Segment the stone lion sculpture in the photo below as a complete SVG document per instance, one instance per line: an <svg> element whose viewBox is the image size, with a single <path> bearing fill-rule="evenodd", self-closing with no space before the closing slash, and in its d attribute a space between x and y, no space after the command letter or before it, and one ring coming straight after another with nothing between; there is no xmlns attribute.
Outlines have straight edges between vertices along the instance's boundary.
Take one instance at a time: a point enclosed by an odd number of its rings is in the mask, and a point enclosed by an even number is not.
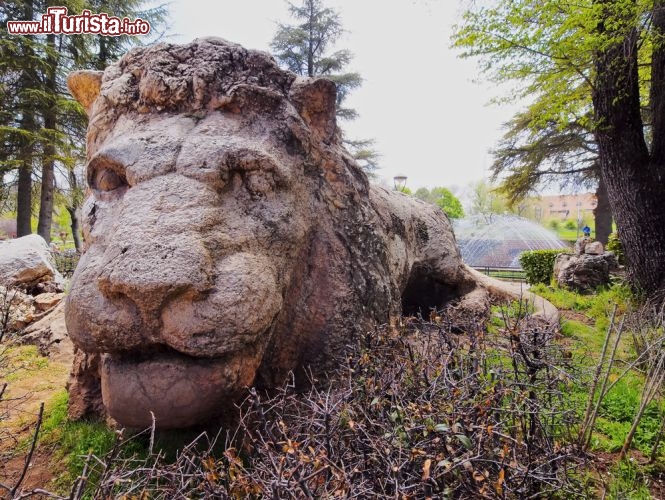
<svg viewBox="0 0 665 500"><path fill-rule="evenodd" d="M230 407L244 388L255 383L266 388L283 382L291 371L301 373L306 366L319 374L330 368L353 336L403 313L427 312L456 298L486 307L486 294L471 271L463 265L449 220L441 210L400 193L373 186L342 145L335 119L336 86L325 79L304 79L279 68L269 55L222 40L209 38L184 45L161 44L132 50L103 72L76 72L69 77L70 90L89 112L87 180L90 188L83 210L86 250L77 268L66 303L66 324L78 352L70 385L72 415L79 416L97 407L125 427L144 427L154 419L160 428L184 427L206 422Z"/></svg>

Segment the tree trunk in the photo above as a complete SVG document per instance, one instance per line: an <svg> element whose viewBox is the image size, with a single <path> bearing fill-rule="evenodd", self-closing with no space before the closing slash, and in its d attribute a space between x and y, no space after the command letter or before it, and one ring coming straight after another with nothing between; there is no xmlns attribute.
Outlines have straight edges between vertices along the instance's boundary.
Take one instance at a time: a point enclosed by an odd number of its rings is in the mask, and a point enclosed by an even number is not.
<svg viewBox="0 0 665 500"><path fill-rule="evenodd" d="M32 174L34 150L34 140L31 136L36 130L36 121L33 109L29 102L25 102L26 98L22 98L21 107L22 116L20 122L20 129L24 132L22 136L19 154L20 165L18 171L17 200L17 237L25 236L32 233L31 219L32 213ZM20 83L21 91L26 92L36 86L37 80L33 65L29 64L22 71ZM24 6L23 20L32 20L34 16L32 1L27 1ZM25 57L30 58L35 56L32 48L28 45L25 49Z"/></svg>
<svg viewBox="0 0 665 500"><path fill-rule="evenodd" d="M313 32L314 28L313 26L314 20L314 2L310 0L308 5L310 10L309 14L308 25L309 29L308 50L307 70L307 74L310 78L315 76L314 59L314 36Z"/></svg>
<svg viewBox="0 0 665 500"><path fill-rule="evenodd" d="M81 253L83 248L81 237L80 213L79 209L81 205L81 201L83 196L75 171L71 169L68 174L69 179L70 195L69 202L66 208L70 216L71 224L71 229L75 247L77 252Z"/></svg>
<svg viewBox="0 0 665 500"><path fill-rule="evenodd" d="M46 88L50 95L44 111L44 127L46 134L50 137L44 147L44 153L42 165L42 173L39 218L37 231L49 244L51 240L51 230L53 213L55 181L54 170L56 149L54 143L55 139L54 134L57 122L55 96L57 92L56 72L58 63L55 52L55 35L49 34L47 40L48 62Z"/></svg>
<svg viewBox="0 0 665 500"><path fill-rule="evenodd" d="M37 233L45 239L48 244L51 240L51 232L54 201L55 178L54 177L54 162L53 157L55 153L55 149L51 144L45 148L44 153L46 157L42 165L41 193L40 198L40 206Z"/></svg>
<svg viewBox="0 0 665 500"><path fill-rule="evenodd" d="M596 195L597 204L594 210L595 232L596 240L600 241L603 245L607 245L609 237L612 231L612 213L607 191L605 184L601 177L599 180Z"/></svg>
<svg viewBox="0 0 665 500"><path fill-rule="evenodd" d="M31 219L32 205L32 170L31 166L32 152L31 146L26 146L24 153L23 163L19 169L18 174L17 197L17 237L25 236L32 233Z"/></svg>
<svg viewBox="0 0 665 500"><path fill-rule="evenodd" d="M645 141L640 113L637 49L638 34L636 28L625 28L630 19L617 20L615 16L606 26L611 26L613 31L607 31L605 23L599 22L597 34L606 39L600 44L601 48L595 55L596 82L593 92L593 102L597 127L596 135L599 148L601 175L605 182L613 214L616 220L625 254L629 280L635 286L651 295L662 290L665 284L665 198L663 198L662 159L658 157L651 157ZM593 2L603 10L605 17L614 6L613 0L597 0ZM663 56L662 50L654 50L654 68L661 64ZM655 145L659 143L664 130L656 127L653 131ZM656 73L651 76L656 82L663 76Z"/></svg>
<svg viewBox="0 0 665 500"><path fill-rule="evenodd" d="M82 245L80 231L80 223L78 211L76 207L67 206L66 208L70 216L71 222L71 229L73 237L74 244L77 252L82 253Z"/></svg>

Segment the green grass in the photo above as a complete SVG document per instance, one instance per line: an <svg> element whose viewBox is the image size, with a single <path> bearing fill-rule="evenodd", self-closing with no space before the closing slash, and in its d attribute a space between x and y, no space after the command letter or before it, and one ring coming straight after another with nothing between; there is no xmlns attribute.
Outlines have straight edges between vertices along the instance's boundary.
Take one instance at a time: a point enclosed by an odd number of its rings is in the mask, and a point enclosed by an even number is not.
<svg viewBox="0 0 665 500"><path fill-rule="evenodd" d="M12 370L4 376L5 381L9 382L13 382L25 376L26 372L45 369L49 366L48 358L40 356L38 347L33 345L25 345L25 346L8 347L4 353L5 358L11 361Z"/></svg>
<svg viewBox="0 0 665 500"><path fill-rule="evenodd" d="M563 227L556 231L556 232L559 239L565 242L572 242L574 243L580 235L581 237L583 232L579 231L579 235L577 229L567 229Z"/></svg>
<svg viewBox="0 0 665 500"><path fill-rule="evenodd" d="M41 445L51 446L55 449L54 460L54 466L65 469L57 478L56 487L65 488L70 486L83 469L86 458L89 453L102 457L112 449L116 439L116 433L102 423L84 421L74 422L67 420L68 393L63 389L55 397L45 411L45 417L41 433Z"/></svg>
<svg viewBox="0 0 665 500"><path fill-rule="evenodd" d="M617 317L614 324L619 322L619 316L626 312L634 300L631 290L626 285L616 285L599 290L596 294L583 295L556 287L540 285L530 288L536 293L544 297L560 309L575 311L584 314L588 319L588 323L566 319L561 322L561 334L570 341L575 363L582 371L586 370L586 375L575 384L570 393L571 400L584 401L588 395L588 391L591 375L598 361L607 332L612 312L616 308ZM609 391L601 404L595 433L592 439L592 449L599 451L616 452L620 450L638 409L644 378L642 374L636 371L630 371ZM631 447L645 454L650 454L661 423L662 410L657 403L652 403L642 418ZM615 382L635 356L628 332L625 332L617 350L617 360L609 379L610 383Z"/></svg>
<svg viewBox="0 0 665 500"><path fill-rule="evenodd" d="M45 410L45 416L41 431L41 446L52 447L53 451L53 467L59 470L54 486L63 494L69 493L69 489L76 479L82 472L88 456L93 455L102 459L111 452L119 435L102 422L86 421L69 421L67 417L68 393L63 388L52 400ZM175 460L176 453L200 434L200 431L184 430L157 433L155 437L155 450L161 450L166 460ZM124 435L125 440L119 450L119 457L126 458L145 459L148 455L148 445L149 437L147 433L133 434L125 430ZM89 471L89 488L94 488L99 480L96 466L98 462L92 461L93 466ZM220 455L223 450L221 439L218 445ZM84 498L90 498L91 492Z"/></svg>
<svg viewBox="0 0 665 500"><path fill-rule="evenodd" d="M644 475L639 466L629 460L625 460L611 469L609 473L611 479L607 493L607 498L611 500L651 500L652 497L646 485Z"/></svg>

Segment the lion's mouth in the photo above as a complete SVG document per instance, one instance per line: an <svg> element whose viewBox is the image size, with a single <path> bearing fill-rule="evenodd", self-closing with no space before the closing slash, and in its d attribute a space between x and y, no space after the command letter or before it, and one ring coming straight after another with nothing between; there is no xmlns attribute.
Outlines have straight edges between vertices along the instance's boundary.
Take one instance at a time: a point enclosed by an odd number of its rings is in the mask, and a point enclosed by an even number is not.
<svg viewBox="0 0 665 500"><path fill-rule="evenodd" d="M103 401L111 416L124 426L135 428L149 427L154 420L157 428L182 428L208 421L228 411L244 387L251 385L259 363L259 357L249 352L236 353L216 358L195 358L167 348L150 352L114 354L104 354L102 358L102 375L101 380Z"/></svg>

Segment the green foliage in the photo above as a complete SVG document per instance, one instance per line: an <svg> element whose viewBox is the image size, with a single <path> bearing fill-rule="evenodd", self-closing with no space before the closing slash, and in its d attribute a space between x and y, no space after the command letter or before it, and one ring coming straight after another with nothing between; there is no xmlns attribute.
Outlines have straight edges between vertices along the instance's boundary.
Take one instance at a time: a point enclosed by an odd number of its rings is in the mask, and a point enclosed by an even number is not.
<svg viewBox="0 0 665 500"><path fill-rule="evenodd" d="M375 172L379 167L379 161L380 155L374 147L375 142L374 139L368 139L352 140L344 137L344 145L346 147L363 170L370 178L375 177Z"/></svg>
<svg viewBox="0 0 665 500"><path fill-rule="evenodd" d="M48 173L55 170L61 173L57 183L74 208L79 207L82 187L65 182L71 178L67 173L85 161L83 152L87 117L81 106L73 100L67 88L66 77L72 71L78 69L103 69L133 45L148 41L145 37L74 35L11 36L7 33L6 24L8 20L37 20L51 3L42 1L22 0L13 2L0 2L0 100L3 104L0 121L0 197L6 197L13 191L6 188L15 184L18 175L16 210L20 233L24 234L35 228L30 219L31 211L35 211L34 203L39 197L32 184L41 183L41 193L53 195L54 185ZM165 7L145 8L146 0L65 0L57 4L68 8L69 14L80 14L83 9L131 18L140 17L150 22L153 33L158 34L165 17ZM45 238L49 237L52 207L48 196L44 198L44 206L39 207L39 231ZM5 199L0 199L0 206L5 206Z"/></svg>
<svg viewBox="0 0 665 500"><path fill-rule="evenodd" d="M444 187L435 187L430 190L426 188L419 188L415 193L415 197L427 202L435 204L440 208L451 218L460 218L464 217L464 210L460 201L450 190Z"/></svg>
<svg viewBox="0 0 665 500"><path fill-rule="evenodd" d="M609 237L606 249L614 253L618 261L621 265L625 264L625 258L622 244L619 238L618 232L614 231L616 232L611 233Z"/></svg>
<svg viewBox="0 0 665 500"><path fill-rule="evenodd" d="M488 218L493 214L501 214L513 211L506 198L497 187L492 185L484 180L471 184L471 202L470 213L473 215L482 215Z"/></svg>
<svg viewBox="0 0 665 500"><path fill-rule="evenodd" d="M597 330L596 329L581 322L570 320L566 320L562 322L560 327L561 333L565 337L578 340L596 337Z"/></svg>
<svg viewBox="0 0 665 500"><path fill-rule="evenodd" d="M545 298L558 308L568 310L583 312L596 324L598 331L603 332L607 325L607 319L616 304L618 314L624 314L634 302L635 298L629 286L622 283L618 283L606 288L601 288L593 294L585 295L556 286L546 286L546 284L539 284L532 287L531 291Z"/></svg>
<svg viewBox="0 0 665 500"><path fill-rule="evenodd" d="M564 224L564 227L569 230L573 230L577 229L577 223L573 220L566 220Z"/></svg>
<svg viewBox="0 0 665 500"><path fill-rule="evenodd" d="M640 191L641 196L613 205L619 230L626 232L623 242L631 269L628 275L633 285L649 294L662 293L663 259L642 259L646 247L660 253L665 247L665 239L661 231L654 231L646 238L638 237L642 224L663 228L662 210L654 210L661 200L659 194L646 195L651 185L660 185L665 155L665 120L662 111L665 101L662 83L665 78L665 51L663 47L665 20L662 3L637 0L584 0L577 2L557 0L498 0L491 2L471 2L453 36L454 46L462 50L462 56L478 58L482 75L508 89L504 101L527 103L511 122L509 131L499 147L493 173L495 178L500 175L502 186L512 200L523 196L544 177L558 175L577 185L612 178L607 187L609 198L618 199ZM604 223L601 227L604 238L608 215L605 203L598 203ZM631 163L622 158L635 158Z"/></svg>
<svg viewBox="0 0 665 500"><path fill-rule="evenodd" d="M529 104L506 124L506 133L494 151L493 180L501 179L500 187L512 205L527 196L535 189L557 181L561 185L572 182L592 185L598 177L597 147L593 133L590 74L592 66L591 52L594 13L590 1L575 3L552 0L544 2L533 0L493 2L489 7L482 4L472 4L453 33L453 45L462 50L462 57L478 57L481 71L488 79L499 83L516 82L518 87L511 86L506 101L528 98Z"/></svg>
<svg viewBox="0 0 665 500"><path fill-rule="evenodd" d="M553 250L536 250L523 252L519 257L520 264L525 273L527 283L534 285L540 283L549 283L552 276L555 257L563 251L559 249Z"/></svg>
<svg viewBox="0 0 665 500"><path fill-rule="evenodd" d="M612 478L607 493L608 500L652 500L652 496L647 485L643 474L637 464L630 459L621 462L611 469L610 473Z"/></svg>
<svg viewBox="0 0 665 500"><path fill-rule="evenodd" d="M88 455L92 455L96 457L105 457L113 448L118 438L117 434L102 422L82 421L72 422L67 418L68 393L63 388L53 399L45 410L45 418L42 426L40 439L43 444L56 446L55 460L64 466L65 470L56 480L56 486L67 492L76 479L83 471ZM124 445L122 449L122 456L126 457L144 453L143 446L138 442L133 441ZM99 477L99 472L94 469L88 470L90 483L95 484Z"/></svg>
<svg viewBox="0 0 665 500"><path fill-rule="evenodd" d="M290 13L295 22L291 24L280 24L270 44L274 56L281 65L297 74L312 77L323 76L335 82L337 89L337 118L344 120L354 120L358 112L343 105L350 92L362 85L362 79L359 73L345 71L353 58L352 52L345 49L333 51L334 46L344 32L340 14L333 9L325 6L322 0L302 0L300 6L287 1ZM370 174L378 168L378 153L373 149L374 140L349 140L345 138L344 142L364 171Z"/></svg>
<svg viewBox="0 0 665 500"><path fill-rule="evenodd" d="M619 450L638 410L642 385L643 381L636 376L630 375L624 379L620 380L614 388L606 395L601 404L600 413L601 418L598 422L598 430L609 438L604 444L601 437L597 446L613 453ZM632 446L645 454L650 454L662 421L662 415L658 404L654 401L648 405L636 431Z"/></svg>

